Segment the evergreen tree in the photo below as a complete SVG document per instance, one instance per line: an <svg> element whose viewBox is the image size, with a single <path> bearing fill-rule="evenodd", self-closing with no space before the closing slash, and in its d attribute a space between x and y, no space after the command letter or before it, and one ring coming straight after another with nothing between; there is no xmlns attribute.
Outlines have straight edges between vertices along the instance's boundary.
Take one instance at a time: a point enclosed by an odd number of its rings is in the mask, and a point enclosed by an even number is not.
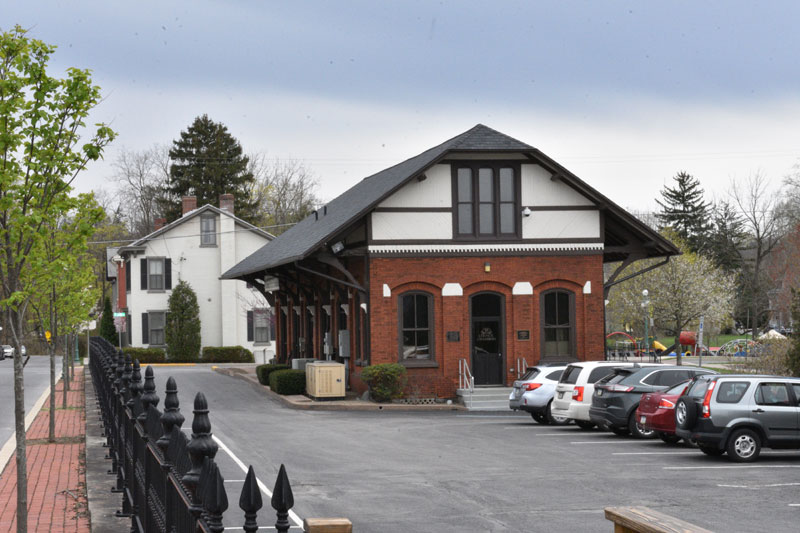
<svg viewBox="0 0 800 533"><path fill-rule="evenodd" d="M742 256L740 251L743 249L747 236L744 230L744 222L736 209L727 201L722 201L713 207L713 217L705 248L708 253L714 260L717 266L728 272L738 272L742 267Z"/></svg>
<svg viewBox="0 0 800 533"><path fill-rule="evenodd" d="M201 324L199 316L199 307L195 293L189 284L185 281L181 280L172 291L168 303L168 310L166 318L165 337L169 361L192 362L198 359L201 346Z"/></svg>
<svg viewBox="0 0 800 533"><path fill-rule="evenodd" d="M110 342L112 345L117 346L119 342L119 337L114 322L112 309L110 300L108 298L104 298L104 305L100 322L100 327L99 332L100 336Z"/></svg>
<svg viewBox="0 0 800 533"><path fill-rule="evenodd" d="M182 131L179 139L174 141L169 153L171 162L169 182L163 189L163 197L160 201L162 209L168 220L176 220L181 214L181 196L197 196L198 207L207 204L218 205L220 195L229 193L234 195L236 206L236 215L250 222L256 221L256 202L252 197L251 191L255 183L254 176L248 167L249 159L243 153L241 145L228 131L225 125L213 121L206 115L196 118L186 131Z"/></svg>
<svg viewBox="0 0 800 533"><path fill-rule="evenodd" d="M696 178L682 170L673 178L676 183L674 187L665 186L661 193L663 201L655 199L662 211L656 214L662 228L670 227L685 241L693 252L701 251L704 247L704 241L709 229L710 203L705 202L703 198L704 192Z"/></svg>
<svg viewBox="0 0 800 533"><path fill-rule="evenodd" d="M800 377L800 336L796 331L791 338L791 345L788 352L788 366L792 375ZM791 312L793 324L796 329L800 323L800 292L792 288L792 299Z"/></svg>

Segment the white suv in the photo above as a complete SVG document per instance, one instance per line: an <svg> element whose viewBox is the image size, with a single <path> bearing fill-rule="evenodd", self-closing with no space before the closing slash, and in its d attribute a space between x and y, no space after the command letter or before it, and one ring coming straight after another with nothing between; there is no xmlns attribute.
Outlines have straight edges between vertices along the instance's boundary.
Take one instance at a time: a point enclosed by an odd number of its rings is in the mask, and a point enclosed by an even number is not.
<svg viewBox="0 0 800 533"><path fill-rule="evenodd" d="M590 419L589 411L592 405L592 399L595 383L606 375L613 373L615 368L623 368L637 366L645 367L656 366L666 366L659 364L644 364L620 361L587 361L570 364L564 371L557 385L551 408L552 415L572 419L581 429L590 429L595 425Z"/></svg>

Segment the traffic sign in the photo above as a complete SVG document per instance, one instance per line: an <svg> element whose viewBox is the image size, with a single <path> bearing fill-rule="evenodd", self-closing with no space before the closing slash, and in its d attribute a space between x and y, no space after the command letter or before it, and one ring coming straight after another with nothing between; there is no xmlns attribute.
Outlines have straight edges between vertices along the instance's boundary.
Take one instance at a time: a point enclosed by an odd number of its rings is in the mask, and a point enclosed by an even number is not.
<svg viewBox="0 0 800 533"><path fill-rule="evenodd" d="M125 312L114 312L113 315L114 318L123 318L126 316Z"/></svg>

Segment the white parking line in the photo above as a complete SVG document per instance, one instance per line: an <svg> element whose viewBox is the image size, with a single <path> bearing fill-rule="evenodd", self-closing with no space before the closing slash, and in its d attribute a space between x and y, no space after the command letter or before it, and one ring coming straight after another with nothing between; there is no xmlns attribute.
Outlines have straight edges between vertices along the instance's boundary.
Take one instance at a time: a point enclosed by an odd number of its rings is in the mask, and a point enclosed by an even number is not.
<svg viewBox="0 0 800 533"><path fill-rule="evenodd" d="M212 435L213 440L217 443L222 450L225 451L242 470L246 475L248 469L244 463L216 436ZM289 517L294 523L296 527L302 527L303 522L297 514L293 510L289 510ZM271 500L272 494L258 477L256 477L257 484L261 490Z"/></svg>
<svg viewBox="0 0 800 533"><path fill-rule="evenodd" d="M721 465L719 466L696 466L674 467L662 467L666 470L688 470L711 469L746 469L769 468L800 468L800 465Z"/></svg>
<svg viewBox="0 0 800 533"><path fill-rule="evenodd" d="M612 455L695 455L698 453L694 451L664 451L660 452L613 452Z"/></svg>
<svg viewBox="0 0 800 533"><path fill-rule="evenodd" d="M788 504L788 506L793 507L800 507L800 504Z"/></svg>
<svg viewBox="0 0 800 533"><path fill-rule="evenodd" d="M574 444L578 445L585 444L610 444L614 445L623 444L633 444L646 445L646 442L633 440L617 440L609 438L611 439L600 441L571 441L570 444Z"/></svg>
<svg viewBox="0 0 800 533"><path fill-rule="evenodd" d="M776 483L774 484L750 485L719 484L717 485L718 487L733 488L758 489L763 488L769 488L791 486L796 486L800 485L800 483ZM794 505L793 503L789 505Z"/></svg>

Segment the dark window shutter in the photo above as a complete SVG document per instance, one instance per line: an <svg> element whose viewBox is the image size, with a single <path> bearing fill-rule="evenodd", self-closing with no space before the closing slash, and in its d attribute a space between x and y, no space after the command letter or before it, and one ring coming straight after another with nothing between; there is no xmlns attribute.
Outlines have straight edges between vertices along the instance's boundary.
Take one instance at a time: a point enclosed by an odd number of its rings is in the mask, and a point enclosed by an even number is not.
<svg viewBox="0 0 800 533"><path fill-rule="evenodd" d="M149 335L148 314L146 313L142 313L142 340L143 344L149 344Z"/></svg>
<svg viewBox="0 0 800 533"><path fill-rule="evenodd" d="M172 288L171 263L171 259L167 257L164 261L165 290L168 290Z"/></svg>
<svg viewBox="0 0 800 533"><path fill-rule="evenodd" d="M131 292L132 288L131 285L131 263L130 261L126 261L125 266L126 288L126 292Z"/></svg>
<svg viewBox="0 0 800 533"><path fill-rule="evenodd" d="M247 311L247 341L252 342L254 338L254 315L252 310Z"/></svg>
<svg viewBox="0 0 800 533"><path fill-rule="evenodd" d="M140 270L141 290L147 290L148 286L148 276L147 259L143 257L140 261Z"/></svg>
<svg viewBox="0 0 800 533"><path fill-rule="evenodd" d="M126 321L126 327L127 331L126 336L127 343L126 345L130 346L132 343L132 317L129 312L128 314L127 312Z"/></svg>

